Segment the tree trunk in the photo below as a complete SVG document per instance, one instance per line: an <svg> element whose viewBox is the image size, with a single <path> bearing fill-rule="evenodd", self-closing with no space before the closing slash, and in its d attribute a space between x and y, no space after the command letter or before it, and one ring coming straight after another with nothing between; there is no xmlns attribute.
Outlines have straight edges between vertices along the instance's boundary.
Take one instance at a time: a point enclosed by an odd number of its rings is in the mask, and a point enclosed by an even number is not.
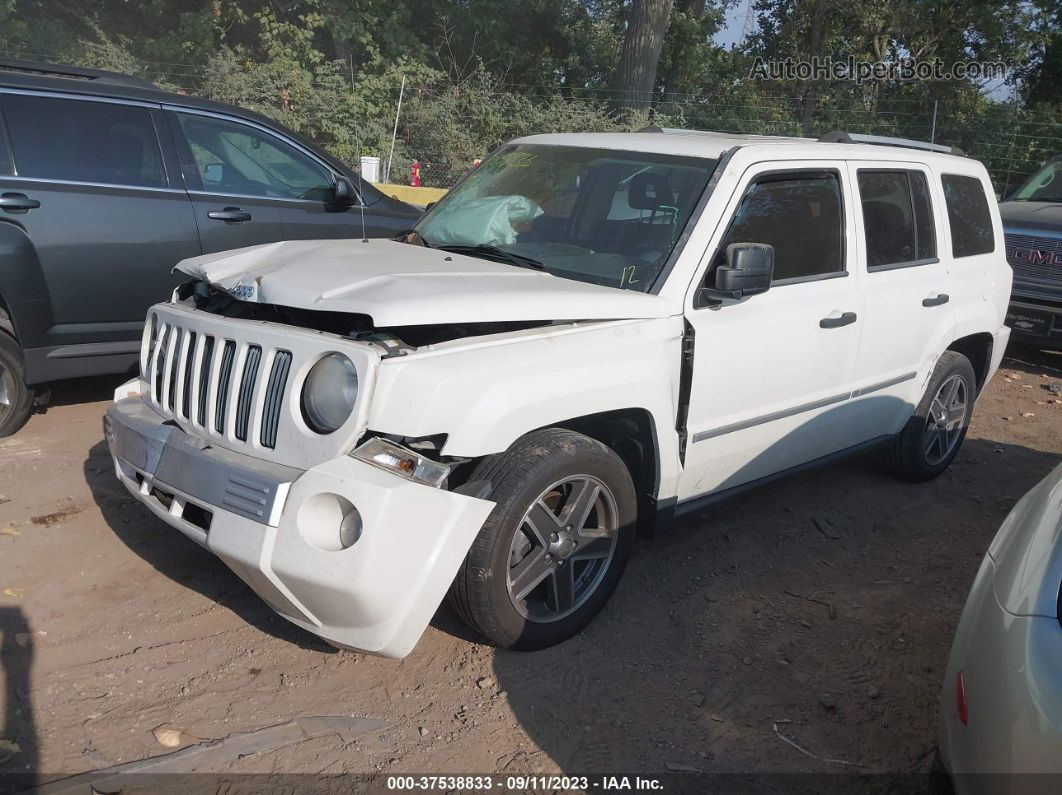
<svg viewBox="0 0 1062 795"><path fill-rule="evenodd" d="M632 124L646 121L655 85L657 68L673 0L633 0L621 53L618 84L620 92L617 107L622 117Z"/></svg>

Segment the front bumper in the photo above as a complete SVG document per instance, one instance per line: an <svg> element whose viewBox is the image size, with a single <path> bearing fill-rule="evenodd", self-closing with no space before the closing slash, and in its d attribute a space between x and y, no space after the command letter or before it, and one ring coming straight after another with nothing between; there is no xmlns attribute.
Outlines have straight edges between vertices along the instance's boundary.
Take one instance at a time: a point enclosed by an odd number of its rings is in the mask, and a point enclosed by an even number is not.
<svg viewBox="0 0 1062 795"><path fill-rule="evenodd" d="M159 417L140 397L120 390L105 419L106 431L118 478L155 515L216 554L279 614L335 645L389 657L403 657L411 651L436 610L494 503L413 482L344 455L304 471L271 463L212 446ZM353 544L341 550L335 496L354 506L361 516L361 533Z"/></svg>
<svg viewBox="0 0 1062 795"><path fill-rule="evenodd" d="M1021 292L1017 285L1007 310L1006 323L1012 330L1012 337L1015 341L1047 348L1062 348L1062 302L1043 299Z"/></svg>
<svg viewBox="0 0 1062 795"><path fill-rule="evenodd" d="M985 555L957 627L941 693L939 742L942 759L959 794L984 793L1016 795L1028 793L1056 793L1062 776L1062 699L1062 628L1054 617L1012 615L1000 605L993 586L996 568L991 558ZM968 708L968 723L963 726L958 713L955 682L962 671Z"/></svg>

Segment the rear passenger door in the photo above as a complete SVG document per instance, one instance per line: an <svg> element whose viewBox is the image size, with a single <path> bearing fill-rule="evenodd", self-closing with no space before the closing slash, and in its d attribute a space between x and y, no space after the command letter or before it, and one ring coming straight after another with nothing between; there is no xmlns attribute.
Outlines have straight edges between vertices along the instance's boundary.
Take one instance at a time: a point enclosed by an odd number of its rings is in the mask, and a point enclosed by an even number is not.
<svg viewBox="0 0 1062 795"><path fill-rule="evenodd" d="M154 104L15 91L0 94L0 102L12 150L15 174L0 177L0 192L11 198L0 211L0 222L23 229L36 252L48 295L34 297L41 302L34 311L25 313L38 325L35 329L20 328L26 348L41 348L38 356L26 355L32 369L40 362L68 362L74 358L135 353L147 307L168 297L177 280L170 271L179 260L201 253L193 215L165 137L160 139L161 109ZM93 372L92 362L86 359L85 372Z"/></svg>
<svg viewBox="0 0 1062 795"><path fill-rule="evenodd" d="M898 432L919 400L935 357L950 341L955 326L946 263L941 256L943 229L940 192L927 168L917 163L861 162L849 163L850 177L858 196L862 230L855 240L863 273L862 286L865 297L865 322L862 342L853 383L858 401L869 420L868 431L878 436Z"/></svg>

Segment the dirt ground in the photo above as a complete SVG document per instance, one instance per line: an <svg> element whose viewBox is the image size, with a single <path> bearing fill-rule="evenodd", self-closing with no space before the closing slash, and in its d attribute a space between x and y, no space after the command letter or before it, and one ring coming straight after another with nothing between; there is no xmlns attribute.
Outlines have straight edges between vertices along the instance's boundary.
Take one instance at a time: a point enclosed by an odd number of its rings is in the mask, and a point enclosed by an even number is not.
<svg viewBox="0 0 1062 795"><path fill-rule="evenodd" d="M14 437L0 442L0 626L4 683L0 737L19 746L0 745L0 770L71 774L169 752L151 732L164 723L183 730L182 744L270 726L303 715L342 715L379 719L385 728L354 739L328 734L226 763L229 772L420 773L797 772L853 769L874 774L928 771L935 743L937 699L952 632L979 561L1000 522L1018 498L1057 464L1062 453L1062 398L1046 388L1062 381L1062 356L1016 348L978 403L969 438L951 469L931 484L911 485L889 478L871 455L760 488L681 522L667 535L638 545L616 596L582 635L559 647L531 654L499 651L477 643L444 606L411 656L399 662L335 650L279 618L214 557L153 517L128 497L115 480L101 432L101 416L117 379L95 379L56 386L52 406Z"/></svg>

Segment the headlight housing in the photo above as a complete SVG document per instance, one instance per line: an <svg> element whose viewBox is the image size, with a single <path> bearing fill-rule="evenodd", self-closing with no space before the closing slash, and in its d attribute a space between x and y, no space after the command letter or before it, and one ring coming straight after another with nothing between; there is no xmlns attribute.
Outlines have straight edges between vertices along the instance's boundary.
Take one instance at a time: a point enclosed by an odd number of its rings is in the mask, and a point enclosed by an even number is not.
<svg viewBox="0 0 1062 795"><path fill-rule="evenodd" d="M333 352L323 357L314 364L307 376L303 385L301 400L302 415L308 426L318 434L329 434L341 427L351 415L358 396L358 377L356 367L345 355Z"/></svg>

